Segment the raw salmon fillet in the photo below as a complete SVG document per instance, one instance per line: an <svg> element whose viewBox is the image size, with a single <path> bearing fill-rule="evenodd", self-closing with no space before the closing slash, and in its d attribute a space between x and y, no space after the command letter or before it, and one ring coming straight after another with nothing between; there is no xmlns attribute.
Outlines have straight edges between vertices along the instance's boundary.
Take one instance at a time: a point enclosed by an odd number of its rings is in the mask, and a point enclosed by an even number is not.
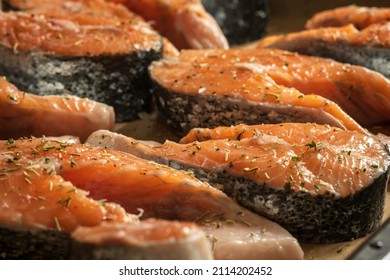
<svg viewBox="0 0 390 280"><path fill-rule="evenodd" d="M194 127L214 127L222 125L233 125L243 123L249 124L295 122L313 122L335 126L346 129L359 131L365 133L364 129L335 103L328 99L316 94L305 94L294 88L280 85L265 71L263 66L255 62L251 62L251 58L246 57L250 62L242 62L238 59L226 59L224 63L223 55L218 59L210 57L202 61L196 61L189 52L184 52L178 57L170 57L153 63L150 68L150 73L154 83L153 93L160 111L165 115L168 124L179 132L187 132Z"/></svg>
<svg viewBox="0 0 390 280"><path fill-rule="evenodd" d="M82 152L84 148L81 144L73 144L40 138L31 139L0 141L0 250L2 259L45 259L49 258L60 259L64 258L115 259L212 259L211 244L203 232L194 223L183 223L149 219L140 222L137 216L128 213L120 205L104 200L94 200L85 192L59 174L68 165L74 169L77 164L73 158L79 156L71 152L71 159L66 158L68 146L76 145L79 150L72 152Z"/></svg>
<svg viewBox="0 0 390 280"><path fill-rule="evenodd" d="M1 152L0 184L3 189L0 198L4 205L16 205L0 213L0 221L8 221L14 217L20 224L27 225L41 224L51 228L56 227L57 221L61 229L71 231L80 226L100 226L107 209L99 207L99 201L108 208L111 204L104 201L119 203L122 207L116 206L126 218L129 214L124 212L123 208L130 213L140 214L142 220L150 218L177 220L196 223L207 235L209 242L213 244L213 257L220 259L302 259L303 253L296 239L279 225L245 209L221 192L183 172L121 152L79 144L65 144L37 138L36 139L5 141L0 142ZM80 217L76 216L75 212L85 211L84 207L79 206L77 198L85 192L78 189L87 191L90 199L95 199L94 206ZM40 212L41 206L47 206L49 202L56 206L42 209L49 212ZM18 200L21 194L25 194L24 203ZM106 232L101 237L97 236L97 240L105 240ZM25 206L35 210L24 213ZM18 217L23 217L23 222L18 221ZM21 185L22 191L15 187Z"/></svg>
<svg viewBox="0 0 390 280"><path fill-rule="evenodd" d="M212 48L221 48L226 49L229 47L228 42L223 33L220 27L213 17L205 10L200 0L69 0L65 1L61 0L31 0L27 1L19 0L9 0L5 2L8 9L31 10L45 5L60 6L64 3L77 2L83 4L88 4L92 3L91 7L96 10L102 8L104 2L111 4L117 3L140 16L150 23L150 25L164 36L171 42L178 48L193 48L197 49ZM107 10L108 5L105 5Z"/></svg>
<svg viewBox="0 0 390 280"><path fill-rule="evenodd" d="M53 136L72 135L78 137L83 141L94 131L100 129L113 129L115 120L113 107L84 98L79 98L75 96L38 96L20 91L15 86L8 82L4 78L0 78L0 139L8 139L8 138Z"/></svg>
<svg viewBox="0 0 390 280"><path fill-rule="evenodd" d="M383 213L384 202L390 167L390 158L388 149L374 137L361 133L318 124L284 123L285 124L222 127L211 129L198 128L193 130L179 143L168 141L156 147L137 142L131 138L108 132L96 132L86 141L96 145L120 150L179 169L189 170L197 177L219 188L245 206L281 224L300 240L307 242L335 242L346 241L364 236L376 229L380 223Z"/></svg>
<svg viewBox="0 0 390 280"><path fill-rule="evenodd" d="M151 85L147 69L151 61L161 58L163 45L161 36L139 17L131 13L124 7L102 1L90 1L74 2L76 1L54 2L49 2L22 12L10 12L2 13L0 17L1 34L0 39L0 73L22 90L41 95L60 95L69 94L91 99L113 106L116 114L117 121L128 121L138 119L140 113L151 110L151 97L149 93Z"/></svg>
<svg viewBox="0 0 390 280"><path fill-rule="evenodd" d="M304 94L317 94L336 103L349 115L363 126L370 126L378 124L390 122L390 81L378 73L365 68L337 62L333 60L307 56L281 50L260 48L255 49L208 50L204 51L190 50L182 51L180 55L180 60L203 64L220 64L229 61L232 63L249 63L261 71L268 74L276 83L287 87L291 87L295 88Z"/></svg>
<svg viewBox="0 0 390 280"><path fill-rule="evenodd" d="M112 2L123 4L131 11L143 17L146 21L151 22L152 26L171 42L179 49L225 49L229 48L228 42L220 27L213 17L206 11L200 0L106 0Z"/></svg>

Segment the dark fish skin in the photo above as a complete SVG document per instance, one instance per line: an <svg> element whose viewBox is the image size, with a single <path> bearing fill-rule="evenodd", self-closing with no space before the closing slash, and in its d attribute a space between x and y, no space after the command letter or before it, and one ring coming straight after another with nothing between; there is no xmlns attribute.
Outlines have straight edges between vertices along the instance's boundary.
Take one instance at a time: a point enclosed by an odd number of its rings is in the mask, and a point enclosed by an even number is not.
<svg viewBox="0 0 390 280"><path fill-rule="evenodd" d="M57 231L58 230L30 229L21 229L5 227L0 227L0 235L1 239L0 244L0 259L5 260L60 260L67 259L69 254L69 249L71 241L69 233Z"/></svg>
<svg viewBox="0 0 390 280"><path fill-rule="evenodd" d="M265 35L268 18L268 0L258 0L232 1L228 2L223 0L202 0L202 2L208 12L212 14L220 26L223 32L228 40L230 45L237 45L251 42L259 39Z"/></svg>
<svg viewBox="0 0 390 280"><path fill-rule="evenodd" d="M93 57L89 56L72 58L68 57L60 57L46 54L14 53L10 48L0 47L0 73L5 76L21 90L41 95L73 95L83 98L88 98L114 107L116 122L135 120L139 118L138 113L151 110L151 97L148 93L151 86L151 82L148 76L148 67L151 62L160 58L162 53L158 50L145 51L130 55L99 56ZM73 69L70 74L66 69ZM52 69L52 71L45 71L45 69Z"/></svg>

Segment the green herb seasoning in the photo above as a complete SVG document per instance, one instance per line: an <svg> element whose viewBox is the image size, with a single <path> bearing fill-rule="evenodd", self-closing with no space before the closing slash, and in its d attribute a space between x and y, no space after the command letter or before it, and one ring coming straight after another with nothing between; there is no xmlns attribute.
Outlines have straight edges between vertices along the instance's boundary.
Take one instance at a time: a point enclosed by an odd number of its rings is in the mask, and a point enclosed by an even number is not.
<svg viewBox="0 0 390 280"><path fill-rule="evenodd" d="M72 168L76 166L77 166L77 164L72 158L70 165Z"/></svg>
<svg viewBox="0 0 390 280"><path fill-rule="evenodd" d="M291 160L295 162L300 162L301 160L301 158L297 156L293 156L295 157L291 157Z"/></svg>
<svg viewBox="0 0 390 280"><path fill-rule="evenodd" d="M289 190L291 189L292 185L293 184L289 181L285 183L284 188L284 189Z"/></svg>
<svg viewBox="0 0 390 280"><path fill-rule="evenodd" d="M305 145L306 146L310 148L313 148L316 152L317 148L317 144L313 141L311 141L311 142Z"/></svg>
<svg viewBox="0 0 390 280"><path fill-rule="evenodd" d="M48 145L45 145L44 147L43 145L43 150L46 151L48 151L56 147Z"/></svg>
<svg viewBox="0 0 390 280"><path fill-rule="evenodd" d="M69 196L65 199L59 199L58 198L57 203L61 205L65 208L68 208L71 202L72 198L72 197Z"/></svg>

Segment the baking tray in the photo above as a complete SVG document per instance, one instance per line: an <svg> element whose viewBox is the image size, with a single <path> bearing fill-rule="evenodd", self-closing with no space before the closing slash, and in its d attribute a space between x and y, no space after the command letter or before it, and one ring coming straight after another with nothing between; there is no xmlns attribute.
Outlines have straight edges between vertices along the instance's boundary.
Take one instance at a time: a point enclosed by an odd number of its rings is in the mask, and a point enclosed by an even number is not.
<svg viewBox="0 0 390 280"><path fill-rule="evenodd" d="M348 259L355 260L390 260L390 219L387 219L383 225L355 251Z"/></svg>

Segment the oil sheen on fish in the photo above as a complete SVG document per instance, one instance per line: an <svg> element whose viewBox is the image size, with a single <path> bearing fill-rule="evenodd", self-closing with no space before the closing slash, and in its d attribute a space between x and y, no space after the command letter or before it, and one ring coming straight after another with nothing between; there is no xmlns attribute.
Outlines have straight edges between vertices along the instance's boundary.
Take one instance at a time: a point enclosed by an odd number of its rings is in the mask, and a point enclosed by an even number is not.
<svg viewBox="0 0 390 280"><path fill-rule="evenodd" d="M366 132L361 126L332 101L316 94L304 94L296 89L278 84L264 71L264 67L257 63L234 60L227 60L224 64L220 58L213 62L213 58L206 59L207 63L194 61L183 52L181 56L168 58L153 63L150 69L151 76L154 82L153 94L160 110L165 116L168 124L180 132L187 132L194 127L214 127L222 125L270 123L295 122L313 122L335 126L355 131Z"/></svg>
<svg viewBox="0 0 390 280"><path fill-rule="evenodd" d="M84 98L72 96L38 96L20 91L13 85L0 76L0 139L27 137L57 136L70 135L78 137L83 141L94 131L100 129L113 129L115 120L114 109L110 106Z"/></svg>
<svg viewBox="0 0 390 280"><path fill-rule="evenodd" d="M47 223L52 227L57 226L52 217L56 217L63 230L72 230L82 224L76 219L66 218L75 211L84 211L72 197L77 194L82 195L83 191L67 194L76 187L89 192L89 197L98 201L108 201L118 203L130 213L141 214L142 219L152 218L184 221L197 223L206 234L213 245L213 256L218 259L299 259L304 256L296 239L279 225L245 209L221 192L183 172L121 152L79 144L67 144L38 139L31 140L17 140L1 142L3 153L1 180L3 187L12 190L12 196L5 191L0 194L3 202L19 196L19 191L13 187L19 185L27 186L26 192L38 184L40 189L54 195L50 200L58 206L49 211L57 211L50 216L36 214L41 206L46 204L48 199L40 200L41 193L27 193L34 203L31 207L36 210L26 214L31 220L30 224L34 224L37 219L48 219ZM85 225L97 225L84 213ZM9 215L4 210L0 215L19 217L17 214ZM90 215L96 215L95 220L100 219L92 208ZM50 180L54 175L60 182ZM22 202L19 207L25 207Z"/></svg>
<svg viewBox="0 0 390 280"><path fill-rule="evenodd" d="M61 161L61 155L66 156L68 146L76 145L81 153L83 148L82 144L73 144L40 138L31 139L0 141L0 245L1 259L61 259L65 258L90 259L212 259L211 243L200 228L192 223L181 223L151 219L139 222L138 216L128 213L120 205L104 200L93 200L87 193L61 176L61 170L67 166L73 168L77 165L73 157L79 156L74 153L65 161ZM53 158L53 151L58 157Z"/></svg>
<svg viewBox="0 0 390 280"><path fill-rule="evenodd" d="M380 223L383 213L384 202L390 167L390 158L388 149L375 138L358 132L348 131L326 125L294 123L283 124L223 127L212 129L194 129L179 143L168 141L159 146L152 146L137 142L133 139L108 132L95 132L87 141L93 144L117 149L179 169L190 170L197 177L219 188L245 206L252 210L281 224L300 240L307 242L335 242L346 241L364 236L373 231Z"/></svg>
<svg viewBox="0 0 390 280"><path fill-rule="evenodd" d="M280 50L259 48L255 49L210 50L204 51L190 50L182 51L180 58L183 61L195 62L201 65L212 64L220 64L229 61L233 63L249 63L261 71L268 74L276 83L288 87L292 87L297 89L304 94L317 94L336 103L349 115L363 126L371 126L390 122L390 81L378 73L365 68L337 62L333 60L307 56Z"/></svg>
<svg viewBox="0 0 390 280"><path fill-rule="evenodd" d="M118 3L120 7L125 7L130 11L140 16L152 25L152 27L169 40L164 42L172 42L178 49L187 48L201 49L210 48L218 48L227 49L229 46L228 42L220 27L213 17L205 10L200 0L104 0L31 0L27 1L23 0L6 0L5 3L8 8L22 10L31 10L48 4L52 4L60 6L65 2L78 2L82 4L88 3L92 3L91 7L96 10L104 6L104 2L111 4ZM107 9L108 5L107 6L101 10ZM94 2L98 2L94 6Z"/></svg>

